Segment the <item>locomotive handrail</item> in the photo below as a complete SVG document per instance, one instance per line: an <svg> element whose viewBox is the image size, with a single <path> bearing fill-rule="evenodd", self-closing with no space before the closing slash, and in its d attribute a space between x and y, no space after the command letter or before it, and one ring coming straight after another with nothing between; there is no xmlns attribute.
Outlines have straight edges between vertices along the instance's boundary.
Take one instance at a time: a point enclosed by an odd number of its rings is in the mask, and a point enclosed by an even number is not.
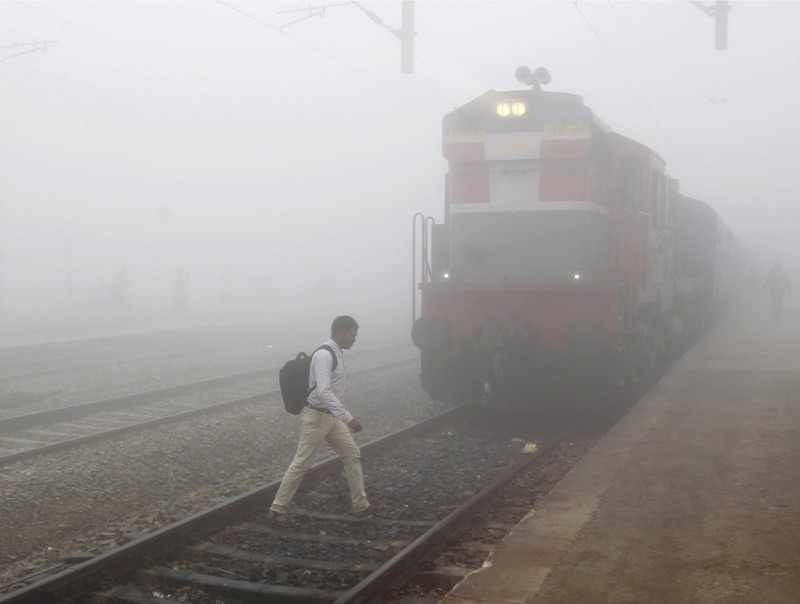
<svg viewBox="0 0 800 604"><path fill-rule="evenodd" d="M418 285L429 283L431 271L429 257L429 230L435 223L434 217L426 216L421 213L416 213L413 218L412 223L412 326L417 317L416 310L417 293ZM417 234L418 224L419 222L420 240L420 264L421 272L419 284L417 281Z"/></svg>

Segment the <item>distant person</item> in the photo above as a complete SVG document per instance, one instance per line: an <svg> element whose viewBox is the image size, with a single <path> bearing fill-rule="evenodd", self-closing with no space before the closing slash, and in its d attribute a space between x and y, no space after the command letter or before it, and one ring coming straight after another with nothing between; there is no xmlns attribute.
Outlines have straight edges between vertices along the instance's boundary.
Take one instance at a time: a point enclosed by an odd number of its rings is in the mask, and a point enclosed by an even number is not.
<svg viewBox="0 0 800 604"><path fill-rule="evenodd" d="M366 497L359 447L351 434L362 430L362 426L342 404L341 399L345 389L345 369L342 351L350 349L355 342L358 331L358 323L351 316L339 316L334 319L331 328L331 337L323 343L334 351L319 349L312 356L309 380L309 393L306 405L299 417L301 430L297 451L282 480L270 509L270 516L279 522L284 521L291 502L305 475L310 468L322 443L326 441L342 459L350 491L353 512L357 515L372 514L376 509ZM335 370L333 366L333 354L337 360Z"/></svg>
<svg viewBox="0 0 800 604"><path fill-rule="evenodd" d="M111 297L112 305L119 316L127 314L130 306L131 287L132 283L126 267L121 267L112 280L111 287Z"/></svg>
<svg viewBox="0 0 800 604"><path fill-rule="evenodd" d="M783 302L784 296L791 296L791 289L788 277L782 268L780 263L776 263L770 271L762 289L767 291L770 303L771 316L774 322L779 322L781 318Z"/></svg>
<svg viewBox="0 0 800 604"><path fill-rule="evenodd" d="M174 306L175 313L180 316L184 316L186 314L188 306L188 294L187 290L188 272L182 267L180 267L175 270L175 275L173 288Z"/></svg>

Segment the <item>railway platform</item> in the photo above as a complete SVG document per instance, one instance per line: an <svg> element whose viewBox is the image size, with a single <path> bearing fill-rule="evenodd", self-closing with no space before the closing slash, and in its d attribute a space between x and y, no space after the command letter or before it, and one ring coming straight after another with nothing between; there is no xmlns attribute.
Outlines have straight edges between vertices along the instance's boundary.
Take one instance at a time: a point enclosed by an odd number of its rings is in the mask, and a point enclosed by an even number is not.
<svg viewBox="0 0 800 604"><path fill-rule="evenodd" d="M468 575L442 602L446 604L509 603L562 604L795 604L800 596L800 484L800 311L789 308L781 324L767 318L736 311L718 322L608 434L504 540L482 568Z"/></svg>

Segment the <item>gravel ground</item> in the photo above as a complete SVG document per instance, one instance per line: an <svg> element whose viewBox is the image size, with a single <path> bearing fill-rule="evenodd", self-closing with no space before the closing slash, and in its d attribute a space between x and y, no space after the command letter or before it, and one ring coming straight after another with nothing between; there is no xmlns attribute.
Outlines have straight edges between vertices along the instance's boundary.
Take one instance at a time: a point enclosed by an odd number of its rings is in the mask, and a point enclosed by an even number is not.
<svg viewBox="0 0 800 604"><path fill-rule="evenodd" d="M140 534L160 527L223 500L281 477L296 448L297 419L285 413L281 400L272 399L261 405L244 406L228 412L124 435L115 440L88 445L64 454L19 463L0 469L1 498L0 521L0 583L6 583L76 552L99 554ZM419 365L411 363L368 374L349 376L346 403L366 428L355 437L362 443L406 426L445 409L443 405L431 402L418 385Z"/></svg>

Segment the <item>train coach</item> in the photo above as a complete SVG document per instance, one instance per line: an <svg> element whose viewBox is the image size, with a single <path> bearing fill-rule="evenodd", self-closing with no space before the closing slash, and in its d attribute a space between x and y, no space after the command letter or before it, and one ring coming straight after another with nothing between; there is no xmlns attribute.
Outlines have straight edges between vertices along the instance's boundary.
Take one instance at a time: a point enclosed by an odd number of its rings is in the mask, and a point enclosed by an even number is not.
<svg viewBox="0 0 800 604"><path fill-rule="evenodd" d="M734 292L742 269L743 249L711 206L680 193L678 183L665 172L665 161L646 146L610 130L576 94L542 91L550 76L542 67L533 72L523 66L515 74L529 89L486 93L446 115L443 120L443 153L448 165L444 221L440 224L418 213L414 220L415 272L413 341L420 350L422 387L434 400L493 400L514 404L551 397L559 384L632 381L647 373L664 356L679 352Z"/></svg>

